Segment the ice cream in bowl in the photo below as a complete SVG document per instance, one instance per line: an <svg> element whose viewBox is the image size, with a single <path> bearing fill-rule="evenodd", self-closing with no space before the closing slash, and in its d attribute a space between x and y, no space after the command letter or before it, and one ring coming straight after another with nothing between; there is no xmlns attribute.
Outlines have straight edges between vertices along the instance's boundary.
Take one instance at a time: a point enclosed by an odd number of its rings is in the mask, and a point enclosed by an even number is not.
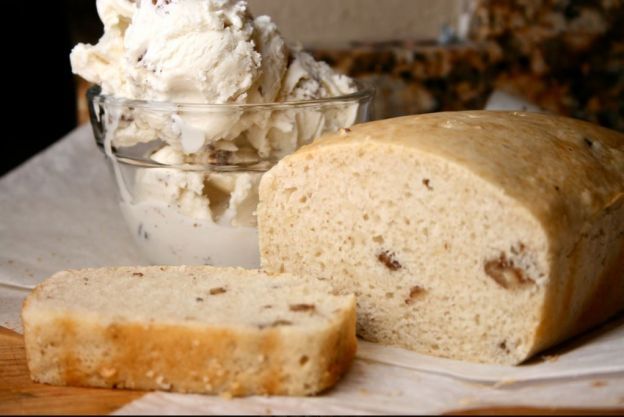
<svg viewBox="0 0 624 417"><path fill-rule="evenodd" d="M135 240L149 261L158 264L208 264L220 266L258 267L259 261L256 223L257 187L263 173L283 157L323 134L367 120L373 93L371 88L336 72L300 49L289 47L270 18L266 16L252 17L245 1L215 0L98 0L97 7L106 32L96 45L79 44L72 50L71 61L74 72L96 85L88 93L91 120L97 143L105 154L117 185L121 211Z"/></svg>

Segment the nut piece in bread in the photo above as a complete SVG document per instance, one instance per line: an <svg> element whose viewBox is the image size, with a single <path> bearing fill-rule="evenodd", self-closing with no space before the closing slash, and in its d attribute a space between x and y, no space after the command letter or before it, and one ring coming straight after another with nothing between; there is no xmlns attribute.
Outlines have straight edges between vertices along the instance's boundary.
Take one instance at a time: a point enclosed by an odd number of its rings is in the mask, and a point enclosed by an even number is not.
<svg viewBox="0 0 624 417"><path fill-rule="evenodd" d="M89 269L60 272L43 282L28 297L22 310L28 366L33 380L49 384L105 387L230 395L312 395L334 385L350 365L356 351L354 295L334 295L328 285L320 281L284 275L268 276L260 272L237 269L181 266Z"/></svg>
<svg viewBox="0 0 624 417"><path fill-rule="evenodd" d="M403 346L423 353L464 360L516 365L538 352L607 319L624 306L624 134L579 121L536 113L471 111L421 115L378 121L352 127L349 132L326 136L279 162L261 181L258 213L262 266L266 270L325 277L341 291L354 292L358 298L358 333L368 340Z"/></svg>

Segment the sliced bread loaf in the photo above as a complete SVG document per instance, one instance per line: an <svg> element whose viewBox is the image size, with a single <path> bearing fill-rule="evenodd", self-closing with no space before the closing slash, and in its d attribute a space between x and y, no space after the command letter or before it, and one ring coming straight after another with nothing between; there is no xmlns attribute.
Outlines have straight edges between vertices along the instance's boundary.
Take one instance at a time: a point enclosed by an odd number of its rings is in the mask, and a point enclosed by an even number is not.
<svg viewBox="0 0 624 417"><path fill-rule="evenodd" d="M543 349L600 322L624 307L624 135L585 122L542 114L476 111L421 115L373 122L325 137L287 157L265 175L261 183L258 213L262 267L269 271L309 274L330 279L340 291L356 292L358 305L358 332L366 339L402 346L429 354L473 361L516 364Z"/></svg>
<svg viewBox="0 0 624 417"><path fill-rule="evenodd" d="M255 271L182 266L91 269L60 272L43 282L26 299L22 313L29 370L34 381L58 385L73 385L218 394L238 396L257 394L280 395L307 395L317 393L333 385L349 367L356 350L354 297L334 295L324 282L285 275L271 276Z"/></svg>

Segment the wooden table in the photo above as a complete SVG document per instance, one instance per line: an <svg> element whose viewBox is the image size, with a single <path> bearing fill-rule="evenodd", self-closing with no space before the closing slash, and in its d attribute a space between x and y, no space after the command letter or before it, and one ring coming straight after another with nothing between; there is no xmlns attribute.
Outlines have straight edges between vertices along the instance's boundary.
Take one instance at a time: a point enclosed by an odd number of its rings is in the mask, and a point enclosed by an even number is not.
<svg viewBox="0 0 624 417"><path fill-rule="evenodd" d="M22 335L0 327L0 414L17 414L21 415L34 414L56 415L54 414L108 414L118 409L126 404L143 396L144 392L120 390L62 387L56 387L32 382L29 377L27 367L23 340ZM469 410L459 410L447 414L454 415L511 415L518 414L541 415L545 414L552 415L624 415L624 409L618 410L560 409L541 409L521 407Z"/></svg>

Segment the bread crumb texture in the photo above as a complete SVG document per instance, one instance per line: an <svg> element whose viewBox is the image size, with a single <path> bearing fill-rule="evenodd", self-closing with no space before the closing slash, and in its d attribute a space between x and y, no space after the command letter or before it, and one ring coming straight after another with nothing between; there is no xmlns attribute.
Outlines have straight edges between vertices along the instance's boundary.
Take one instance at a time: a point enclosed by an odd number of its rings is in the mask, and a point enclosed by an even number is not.
<svg viewBox="0 0 624 417"><path fill-rule="evenodd" d="M329 280L339 291L357 294L358 332L364 339L402 346L432 355L480 362L518 364L533 354L610 317L624 306L624 135L585 122L535 113L470 111L412 116L373 122L353 127L348 135L327 135L279 162L261 181L258 213L262 266L267 271L311 274Z"/></svg>

